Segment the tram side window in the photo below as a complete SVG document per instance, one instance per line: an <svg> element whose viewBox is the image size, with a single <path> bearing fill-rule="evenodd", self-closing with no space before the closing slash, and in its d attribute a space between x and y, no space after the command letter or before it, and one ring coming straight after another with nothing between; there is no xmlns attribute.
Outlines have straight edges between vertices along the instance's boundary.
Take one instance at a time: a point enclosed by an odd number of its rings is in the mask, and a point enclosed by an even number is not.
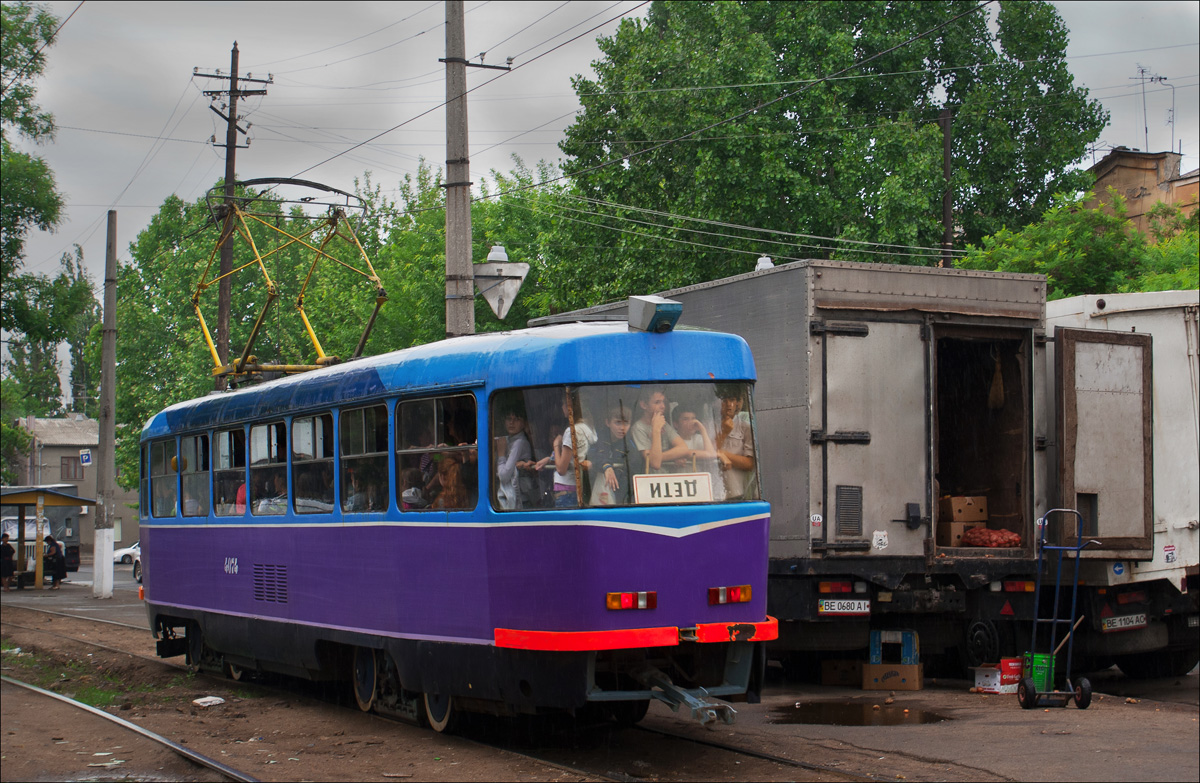
<svg viewBox="0 0 1200 783"><path fill-rule="evenodd" d="M388 472L388 418L385 404L342 412L340 421L341 485L341 507L344 512L384 511L388 508L389 487Z"/></svg>
<svg viewBox="0 0 1200 783"><path fill-rule="evenodd" d="M293 510L298 514L315 513L327 513L333 510L334 494L334 463L333 419L330 413L294 419L292 427L293 473L292 477L294 500Z"/></svg>
<svg viewBox="0 0 1200 783"><path fill-rule="evenodd" d="M150 477L152 500L152 516L157 517L173 517L176 513L177 489L177 475L174 467L176 454L176 445L174 439L151 442L150 447L151 461L150 470Z"/></svg>
<svg viewBox="0 0 1200 783"><path fill-rule="evenodd" d="M249 500L254 515L281 515L287 512L287 479L286 470L287 448L287 429L282 421L268 424L252 426L250 430L250 485Z"/></svg>
<svg viewBox="0 0 1200 783"><path fill-rule="evenodd" d="M149 515L149 466L151 457L149 444L146 444L141 447L141 456L139 468L140 472L140 515L144 517Z"/></svg>
<svg viewBox="0 0 1200 783"><path fill-rule="evenodd" d="M215 456L214 489L216 500L215 509L217 516L242 516L246 509L246 442L244 430L240 429L220 431L215 433Z"/></svg>
<svg viewBox="0 0 1200 783"><path fill-rule="evenodd" d="M180 466L183 495L182 510L183 516L207 516L209 512L209 461L208 438L206 434L191 436L183 436L180 446L181 456Z"/></svg>
<svg viewBox="0 0 1200 783"><path fill-rule="evenodd" d="M476 412L475 398L467 393L443 397L406 402L397 406L397 489L399 506L405 511L471 509L477 504L479 481Z"/></svg>

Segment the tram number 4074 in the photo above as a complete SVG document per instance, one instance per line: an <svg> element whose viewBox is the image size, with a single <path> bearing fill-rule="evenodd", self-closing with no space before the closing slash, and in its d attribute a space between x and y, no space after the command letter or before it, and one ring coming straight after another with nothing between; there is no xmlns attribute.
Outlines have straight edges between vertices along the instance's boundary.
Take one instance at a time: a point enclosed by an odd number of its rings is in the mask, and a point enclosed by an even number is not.
<svg viewBox="0 0 1200 783"><path fill-rule="evenodd" d="M226 557L224 564L224 571L228 574L238 574L238 561L236 557Z"/></svg>

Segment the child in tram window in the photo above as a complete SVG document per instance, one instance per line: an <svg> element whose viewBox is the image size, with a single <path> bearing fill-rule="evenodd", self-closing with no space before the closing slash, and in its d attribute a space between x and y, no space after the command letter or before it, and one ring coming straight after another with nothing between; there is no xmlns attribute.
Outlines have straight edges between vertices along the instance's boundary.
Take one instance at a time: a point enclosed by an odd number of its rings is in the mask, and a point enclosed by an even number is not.
<svg viewBox="0 0 1200 783"><path fill-rule="evenodd" d="M629 467L631 444L627 437L631 425L629 409L619 403L610 407L605 420L606 432L591 449L590 454L593 471L591 505L627 505L630 498L630 472Z"/></svg>
<svg viewBox="0 0 1200 783"><path fill-rule="evenodd" d="M428 504L422 491L425 482L420 468L407 468L402 473L402 483L401 506L403 510L411 510L425 508Z"/></svg>
<svg viewBox="0 0 1200 783"><path fill-rule="evenodd" d="M697 470L706 470L717 458L716 448L706 427L697 414L698 408L686 401L682 401L675 406L671 415L675 429L689 449L689 453L672 462L672 470L682 472L693 472Z"/></svg>
<svg viewBox="0 0 1200 783"><path fill-rule="evenodd" d="M513 407L507 410L501 417L505 430L505 435L495 438L496 457L497 497L498 506L506 511L521 508L520 502L518 463L528 461L533 454L526 431L526 416L524 410Z"/></svg>
<svg viewBox="0 0 1200 783"><path fill-rule="evenodd" d="M564 416L568 417L568 425L561 436L557 436L553 442L553 457L555 469L553 476L553 488L556 508L575 508L578 503L577 495L588 499L589 484L586 479L592 463L588 459L589 448L597 441L599 436L585 420L577 404L572 411L572 400L565 398L562 407ZM579 477L584 479L582 491L577 494L576 483L577 471ZM577 435L579 443L576 449L575 439ZM576 468L576 457L578 457L578 472Z"/></svg>

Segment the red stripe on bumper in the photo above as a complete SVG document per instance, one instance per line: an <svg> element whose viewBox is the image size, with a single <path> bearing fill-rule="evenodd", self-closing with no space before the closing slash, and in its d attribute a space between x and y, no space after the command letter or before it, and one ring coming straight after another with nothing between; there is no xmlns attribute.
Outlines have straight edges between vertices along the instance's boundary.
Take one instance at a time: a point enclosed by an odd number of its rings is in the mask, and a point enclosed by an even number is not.
<svg viewBox="0 0 1200 783"><path fill-rule="evenodd" d="M778 638L778 620L769 616L765 622L757 623L722 623L700 624L696 625L696 635L699 642L704 643L712 643L736 641L771 641Z"/></svg>
<svg viewBox="0 0 1200 783"><path fill-rule="evenodd" d="M680 631L676 626L587 632L533 631L497 628L494 635L496 647L546 651L579 651L678 646ZM778 638L778 624L775 618L768 617L767 621L760 623L717 623L696 625L697 642L714 643L734 641L768 641Z"/></svg>
<svg viewBox="0 0 1200 783"><path fill-rule="evenodd" d="M661 627L588 632L562 632L495 629L495 643L497 647L550 651L579 651L671 646L679 645L678 629L674 627Z"/></svg>

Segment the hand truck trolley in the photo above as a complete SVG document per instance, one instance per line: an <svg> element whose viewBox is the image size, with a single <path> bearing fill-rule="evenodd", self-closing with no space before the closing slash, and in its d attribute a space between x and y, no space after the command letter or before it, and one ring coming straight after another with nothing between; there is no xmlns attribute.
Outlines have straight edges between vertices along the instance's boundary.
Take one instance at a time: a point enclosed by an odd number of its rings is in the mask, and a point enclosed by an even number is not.
<svg viewBox="0 0 1200 783"><path fill-rule="evenodd" d="M1033 632L1031 638L1031 651L1025 654L1022 675L1017 691L1018 701L1023 709L1054 706L1063 708L1073 698L1078 708L1085 709L1091 704L1092 689L1089 680L1083 677L1076 681L1071 679L1074 633L1084 618L1075 619L1077 605L1080 557L1081 552L1086 546L1100 543L1093 540L1083 541L1083 516L1075 509L1050 509L1037 523L1037 571L1034 598ZM1073 514L1076 521L1075 545L1071 546L1049 545L1046 540L1051 514ZM1053 607L1050 617L1039 617L1046 552L1056 553ZM1070 613L1065 617L1059 617L1064 556L1068 553L1074 553ZM1065 662L1066 691L1059 691L1054 688L1055 676L1055 658L1064 643L1068 646ZM1041 624L1049 625L1049 654L1037 654L1038 629ZM1060 625L1066 625L1068 629L1064 638L1059 642L1058 635Z"/></svg>

